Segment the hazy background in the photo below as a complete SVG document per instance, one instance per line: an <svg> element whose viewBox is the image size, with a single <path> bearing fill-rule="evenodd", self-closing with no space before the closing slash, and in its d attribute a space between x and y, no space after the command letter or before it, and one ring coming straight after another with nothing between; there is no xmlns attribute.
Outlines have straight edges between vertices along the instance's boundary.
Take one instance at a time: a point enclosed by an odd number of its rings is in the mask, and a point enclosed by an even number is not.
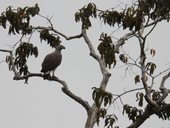
<svg viewBox="0 0 170 128"><path fill-rule="evenodd" d="M86 112L83 107L78 104L67 96L62 93L60 84L58 83L46 81L40 78L32 78L28 80L29 84L24 84L24 81L13 81L13 73L8 71L8 66L4 61L7 54L5 53L0 53L0 124L0 128L54 128L58 127L65 128L83 128L86 121ZM94 59L90 57L88 48L82 39L67 41L61 37L62 43L67 49L62 51L63 55L63 60L61 66L56 70L55 74L61 79L65 80L73 92L86 100L91 104L93 103L91 96L92 91L92 87L99 85L102 78L98 64ZM46 1L38 0L2 0L0 3L0 12L4 11L10 4L13 8L28 6L32 6L38 3L40 8L40 14L48 17L52 17L52 21L54 25L55 29L69 36L81 33L81 29L80 23L75 23L74 16L75 12L82 7L90 2L96 3L97 7L101 9L106 9L118 6L121 0L56 0L50 0ZM170 56L169 29L170 25L166 22L162 22L149 37L147 48L153 48L161 51L157 51L156 57L148 59L156 62L158 69L155 71L158 73L162 70L170 66ZM136 85L134 83L134 74L129 74L124 78L125 73L120 64L114 69L109 70L112 74L108 87L108 90L115 94L121 93L132 88L142 87L140 84ZM28 63L31 72L40 72L42 62L45 55L53 50L44 42L40 43L39 35L35 34L32 39L31 42L38 46L39 50L39 56L35 60L33 56ZM93 28L88 31L88 34L95 47L99 44L99 35L103 32L108 32L110 34L116 29L105 27L102 21L97 20L93 26ZM15 36L8 36L8 31L0 27L0 49L10 49L12 45L16 43L19 38ZM170 122L159 119L157 117L153 118L151 117L139 128L170 128ZM122 116L122 108L119 101L111 108L114 113L121 115L117 124L122 128L126 127L130 123L126 117L126 115ZM131 56L135 56L139 54L137 50L138 48L138 43L136 39L131 39L129 45L125 45L124 47ZM133 103L130 105L137 105L135 95L135 93L127 97L127 95L123 97L123 103ZM31 22L36 25L43 25L48 26L48 22L44 19L37 17ZM117 31L111 35L117 38L124 34ZM156 81L155 88L158 88L160 81ZM170 79L166 83L170 89ZM170 101L170 97L168 97L167 101Z"/></svg>

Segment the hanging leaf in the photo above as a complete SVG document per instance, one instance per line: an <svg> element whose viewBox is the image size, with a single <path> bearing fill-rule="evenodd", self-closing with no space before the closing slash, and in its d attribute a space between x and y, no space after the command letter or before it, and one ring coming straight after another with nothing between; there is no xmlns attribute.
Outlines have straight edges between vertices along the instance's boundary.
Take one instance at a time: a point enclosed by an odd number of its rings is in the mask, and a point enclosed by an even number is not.
<svg viewBox="0 0 170 128"><path fill-rule="evenodd" d="M143 102L144 94L139 92L138 92L136 95L137 100L135 101L139 101L138 104L141 108L143 106Z"/></svg>
<svg viewBox="0 0 170 128"><path fill-rule="evenodd" d="M128 62L128 58L123 54L121 54L120 53L119 58L123 63L127 63Z"/></svg>
<svg viewBox="0 0 170 128"><path fill-rule="evenodd" d="M150 69L150 74L151 76L154 72L156 68L156 64L152 63Z"/></svg>
<svg viewBox="0 0 170 128"><path fill-rule="evenodd" d="M155 56L156 52L156 50L155 49L151 49L150 52L150 54L153 56L151 57Z"/></svg>
<svg viewBox="0 0 170 128"><path fill-rule="evenodd" d="M136 83L140 82L140 76L138 75L136 75L134 79L135 80L135 84L138 84Z"/></svg>

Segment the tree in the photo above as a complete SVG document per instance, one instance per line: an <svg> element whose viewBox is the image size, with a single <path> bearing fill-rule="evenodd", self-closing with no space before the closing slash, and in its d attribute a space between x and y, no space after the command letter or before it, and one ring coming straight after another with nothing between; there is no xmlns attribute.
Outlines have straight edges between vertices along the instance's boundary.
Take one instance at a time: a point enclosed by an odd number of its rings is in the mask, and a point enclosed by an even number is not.
<svg viewBox="0 0 170 128"><path fill-rule="evenodd" d="M129 6L125 6L124 10L109 9L105 11L98 9L94 3L90 3L79 10L75 13L75 21L81 23L81 30L80 34L68 37L55 28L50 18L40 15L40 9L37 3L34 7L19 7L15 9L10 6L1 14L0 23L3 28L8 30L9 35L20 35L21 37L12 50L1 49L0 51L10 53L5 59L9 66L9 70L14 73L14 80L24 80L27 84L32 77L39 77L43 79L57 82L62 85L62 91L68 96L83 106L87 112L87 119L85 127L88 128L92 128L96 122L98 126L103 118L105 127L116 127L114 123L118 120L117 115L109 113L110 106L114 105L116 100L120 98L124 95L134 91L140 91L136 93L138 105L136 108L130 104L126 104L122 103L123 109L123 113L128 115L128 118L133 122L128 128L134 128L138 127L152 115L155 114L164 120L170 119L170 104L165 101L170 91L165 84L170 75L169 68L167 68L157 73L156 74L156 69L158 69L157 64L148 57L153 56L154 58L158 51L156 49L147 47L147 40L148 38L159 23L165 21L169 22L169 13L170 3L166 0L161 0L157 1L151 0L146 1L140 0ZM99 86L93 87L92 97L94 101L93 105L91 105L86 101L75 94L70 89L67 83L59 78L59 76L46 78L42 73L33 73L29 71L29 66L26 62L30 56L38 57L38 47L33 44L30 40L35 33L39 33L41 41L45 42L52 47L61 43L61 38L65 38L67 40L72 40L82 38L89 48L90 56L95 59L98 63L103 77ZM125 72L132 72L134 79L134 84L139 84L143 87L130 90L117 95L113 95L112 91L105 90L112 74L108 71L115 69L117 65L125 66ZM92 18L101 20L106 26L110 26L112 28L118 27L118 29L125 31L125 35L120 38L115 42L113 42L113 37L106 33L101 33L99 39L99 43L96 50L87 32L89 30L93 27ZM139 49L136 51L137 56L133 57L124 49L125 45L128 45L131 38L137 39ZM50 26L36 26L31 24L31 21L36 15L46 19L49 22ZM156 80L161 78L159 89L154 87ZM24 41L26 36L28 40ZM136 73L133 73L134 69ZM98 49L99 55L97 52Z"/></svg>

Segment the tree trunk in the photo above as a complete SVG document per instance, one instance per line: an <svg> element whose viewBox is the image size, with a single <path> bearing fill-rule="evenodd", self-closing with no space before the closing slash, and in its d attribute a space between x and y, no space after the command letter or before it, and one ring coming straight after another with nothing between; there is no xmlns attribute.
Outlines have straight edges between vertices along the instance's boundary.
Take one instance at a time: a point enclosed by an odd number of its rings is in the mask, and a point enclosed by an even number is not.
<svg viewBox="0 0 170 128"><path fill-rule="evenodd" d="M91 109L88 113L87 122L86 120L85 128L93 128L94 124L95 124L97 119L97 115L98 109L94 103Z"/></svg>

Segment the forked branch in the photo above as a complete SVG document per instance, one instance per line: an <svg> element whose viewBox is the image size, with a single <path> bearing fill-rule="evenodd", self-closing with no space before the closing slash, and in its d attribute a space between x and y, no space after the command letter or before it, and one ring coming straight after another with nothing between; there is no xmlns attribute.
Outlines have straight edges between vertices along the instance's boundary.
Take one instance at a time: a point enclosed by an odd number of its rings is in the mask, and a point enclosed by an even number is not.
<svg viewBox="0 0 170 128"><path fill-rule="evenodd" d="M48 76L50 77L45 77L44 74L38 73L30 73L26 75L21 76L18 71L17 71L15 66L14 63L12 52L13 51L0 49L1 52L5 52L10 53L10 57L11 55L10 59L12 60L10 60L12 63L11 62L12 66L12 71L14 72L14 76L13 79L16 80L25 80L25 82L27 82L29 78L34 77L40 77L46 80L53 81L60 83L63 87L62 86L62 91L68 96L79 103L80 104L86 109L86 110L88 114L91 108L87 101L86 101L81 98L77 96L71 91L70 90L66 82L54 76L55 77Z"/></svg>

